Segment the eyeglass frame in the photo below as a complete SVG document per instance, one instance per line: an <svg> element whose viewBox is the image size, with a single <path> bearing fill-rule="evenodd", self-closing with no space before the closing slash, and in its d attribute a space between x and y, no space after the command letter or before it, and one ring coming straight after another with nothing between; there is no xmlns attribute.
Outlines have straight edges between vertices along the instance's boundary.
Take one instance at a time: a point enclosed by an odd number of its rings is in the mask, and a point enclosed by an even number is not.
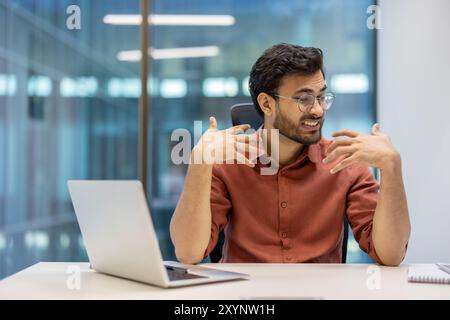
<svg viewBox="0 0 450 320"><path fill-rule="evenodd" d="M273 96L297 102L297 106L301 112L308 113L309 113L312 108L313 108L316 101L318 102L320 107L325 111L330 109L336 97L335 94L331 93L332 92L327 92L321 97L315 96L309 93L305 93L302 95L309 95L314 97L314 103L309 106L310 107L305 107L300 101L301 97L297 98L288 97L276 94ZM330 97L334 98L333 99L330 105L328 107L325 103L325 107L322 107L322 106L319 99L323 98L323 101L325 101L326 96Z"/></svg>

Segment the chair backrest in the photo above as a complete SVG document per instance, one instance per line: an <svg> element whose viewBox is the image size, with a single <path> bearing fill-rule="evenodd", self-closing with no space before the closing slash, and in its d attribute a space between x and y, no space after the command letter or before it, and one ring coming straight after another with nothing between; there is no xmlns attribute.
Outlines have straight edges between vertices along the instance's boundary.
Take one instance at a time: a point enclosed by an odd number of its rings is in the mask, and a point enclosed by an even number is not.
<svg viewBox="0 0 450 320"><path fill-rule="evenodd" d="M233 126L244 124L250 124L253 129L257 130L263 123L263 118L256 110L253 103L242 103L240 104L236 104L231 107L231 117Z"/></svg>
<svg viewBox="0 0 450 320"><path fill-rule="evenodd" d="M234 126L242 124L250 124L253 129L258 129L263 123L263 117L259 115L254 106L253 103L242 103L231 106L231 113L232 125ZM220 232L217 243L215 247L210 254L211 261L216 263L219 262L222 256L222 249L224 241L224 236L223 232ZM347 249L349 226L348 220L346 214L343 223L343 228L344 236L343 234L342 257L342 263L346 263Z"/></svg>
<svg viewBox="0 0 450 320"><path fill-rule="evenodd" d="M349 224L348 220L347 215L344 215L343 227L344 229L343 241L342 248L342 263L346 263L347 251L348 240L349 228Z"/></svg>

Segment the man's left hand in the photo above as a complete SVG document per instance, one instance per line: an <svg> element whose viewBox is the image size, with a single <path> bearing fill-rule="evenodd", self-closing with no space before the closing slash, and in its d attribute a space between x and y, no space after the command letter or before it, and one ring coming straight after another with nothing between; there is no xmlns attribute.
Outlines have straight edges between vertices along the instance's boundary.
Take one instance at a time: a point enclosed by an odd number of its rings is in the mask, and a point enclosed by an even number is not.
<svg viewBox="0 0 450 320"><path fill-rule="evenodd" d="M389 137L379 131L379 124L374 124L371 131L371 135L362 134L351 130L338 130L331 135L334 137L344 136L349 138L343 139L336 139L330 144L326 152L326 157L322 162L329 163L339 157L345 156L330 172L333 174L353 164L361 164L378 168L382 171L385 169L391 169L396 167L400 162L400 155L391 142Z"/></svg>

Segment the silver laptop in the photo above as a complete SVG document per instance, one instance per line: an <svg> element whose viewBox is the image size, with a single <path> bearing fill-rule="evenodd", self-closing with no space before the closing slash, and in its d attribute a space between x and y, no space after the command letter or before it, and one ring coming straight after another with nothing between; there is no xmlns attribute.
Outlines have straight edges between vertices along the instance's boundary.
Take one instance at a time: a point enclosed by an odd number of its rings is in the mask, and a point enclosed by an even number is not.
<svg viewBox="0 0 450 320"><path fill-rule="evenodd" d="M68 181L68 187L84 242L92 268L99 272L163 287L177 287L198 284L249 278L246 274L223 271L195 265L186 265L173 261L163 262L157 238L141 183L137 181Z"/></svg>

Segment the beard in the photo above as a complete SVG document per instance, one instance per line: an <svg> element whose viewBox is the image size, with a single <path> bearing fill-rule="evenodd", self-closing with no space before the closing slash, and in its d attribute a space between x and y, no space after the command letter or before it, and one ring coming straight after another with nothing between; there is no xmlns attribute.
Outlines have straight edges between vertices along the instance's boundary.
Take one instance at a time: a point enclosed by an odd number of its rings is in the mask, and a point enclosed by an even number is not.
<svg viewBox="0 0 450 320"><path fill-rule="evenodd" d="M308 117L302 117L297 124L290 119L284 116L281 112L279 106L276 109L276 117L273 125L275 129L278 129L280 134L296 142L304 145L308 145L315 144L319 142L321 138L321 133L324 119L321 121L319 130L315 131L306 132L302 133L301 128L301 122L309 119L313 120L318 119L310 116Z"/></svg>

